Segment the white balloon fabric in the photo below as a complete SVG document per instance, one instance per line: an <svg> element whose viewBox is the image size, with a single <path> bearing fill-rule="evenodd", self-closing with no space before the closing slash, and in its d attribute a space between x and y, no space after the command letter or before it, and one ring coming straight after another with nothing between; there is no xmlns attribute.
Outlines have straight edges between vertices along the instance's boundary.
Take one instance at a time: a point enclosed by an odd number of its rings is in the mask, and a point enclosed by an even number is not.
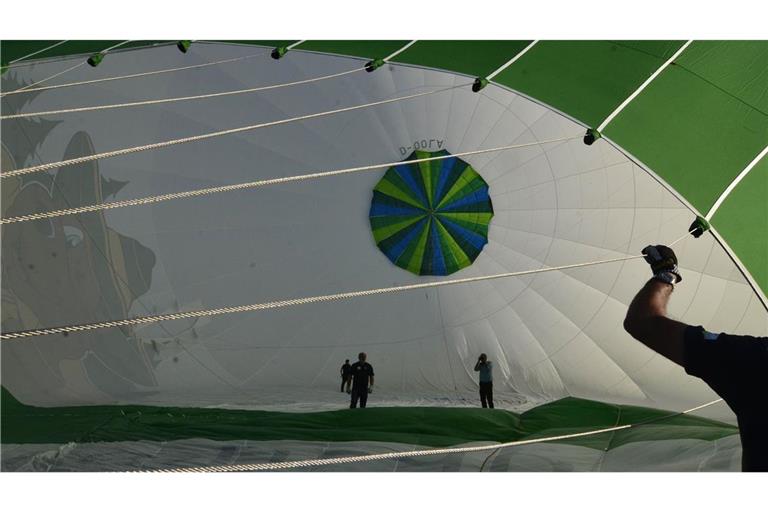
<svg viewBox="0 0 768 512"><path fill-rule="evenodd" d="M2 343L3 386L29 405L99 404L117 401L143 404L222 405L284 410L319 410L338 406L322 391L338 387L339 364L365 350L376 372L376 400L389 404L460 403L476 394L474 363L482 351L494 362L495 393L503 406L522 408L568 396L676 410L693 407L717 398L705 384L633 340L621 327L628 303L649 276L647 265L640 259L506 279L269 311L51 336ZM417 149L455 153L504 145L541 142L535 146L464 158L487 181L494 209L487 244L474 263L450 277L478 276L637 255L646 244L671 242L684 235L694 216L674 191L603 139L588 147L580 140L584 127L535 100L493 84L474 94L468 85L418 98L70 167L3 181L3 216L398 160ZM436 276L417 276L392 264L375 245L368 218L373 188L387 169L8 226L3 229L3 331L95 322L140 315L219 307L439 280ZM402 65L385 65L380 69L307 84L223 98L47 117L43 135L23 119L4 124L4 159L18 167L320 112L471 83L472 77ZM40 92L25 105L21 96L3 98L22 112L200 94L294 81L362 67L362 60L295 50L279 61L267 58L162 75ZM685 239L675 246L683 277L671 300L672 316L716 332L766 335L765 309L723 248L707 235ZM220 44L197 44L189 55L167 46L112 54L96 71L85 67L66 75L72 80L129 73L250 54L254 48ZM13 71L4 80L39 80L68 64L55 61ZM700 413L733 422L730 411L722 403Z"/></svg>

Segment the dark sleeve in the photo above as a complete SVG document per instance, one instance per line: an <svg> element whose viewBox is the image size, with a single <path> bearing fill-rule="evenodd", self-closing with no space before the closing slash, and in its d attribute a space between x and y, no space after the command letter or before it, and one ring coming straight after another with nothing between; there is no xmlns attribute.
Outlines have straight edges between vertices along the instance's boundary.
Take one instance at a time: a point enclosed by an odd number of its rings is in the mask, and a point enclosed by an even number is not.
<svg viewBox="0 0 768 512"><path fill-rule="evenodd" d="M688 374L701 378L739 414L751 403L756 390L765 388L768 374L768 341L764 338L757 338L750 336L732 335L724 333L716 334L707 332L700 326L689 326L684 332L684 357L685 369Z"/></svg>
<svg viewBox="0 0 768 512"><path fill-rule="evenodd" d="M705 332L702 326L688 326L684 332L684 366L686 373L706 380L705 377L710 371L714 361L716 349L712 340L705 340L704 334ZM709 342L709 346L704 344Z"/></svg>
<svg viewBox="0 0 768 512"><path fill-rule="evenodd" d="M372 365L369 365L369 372L370 376L374 376L374 371Z"/></svg>
<svg viewBox="0 0 768 512"><path fill-rule="evenodd" d="M766 356L766 339L743 335L733 335L725 333L716 334L707 332L700 326L688 326L684 334L684 365L687 373L704 379L711 376L718 376L722 374L734 378L741 372L765 372Z"/></svg>

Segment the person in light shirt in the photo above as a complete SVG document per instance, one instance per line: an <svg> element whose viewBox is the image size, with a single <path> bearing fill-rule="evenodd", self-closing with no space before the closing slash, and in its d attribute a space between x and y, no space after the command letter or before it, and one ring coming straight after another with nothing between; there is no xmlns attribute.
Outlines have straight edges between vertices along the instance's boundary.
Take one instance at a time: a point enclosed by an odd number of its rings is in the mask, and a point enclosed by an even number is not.
<svg viewBox="0 0 768 512"><path fill-rule="evenodd" d="M491 361L488 361L486 353L482 353L479 357L474 369L477 372L479 372L479 383L481 404L483 408L494 408L493 397L493 387L492 370L493 366Z"/></svg>

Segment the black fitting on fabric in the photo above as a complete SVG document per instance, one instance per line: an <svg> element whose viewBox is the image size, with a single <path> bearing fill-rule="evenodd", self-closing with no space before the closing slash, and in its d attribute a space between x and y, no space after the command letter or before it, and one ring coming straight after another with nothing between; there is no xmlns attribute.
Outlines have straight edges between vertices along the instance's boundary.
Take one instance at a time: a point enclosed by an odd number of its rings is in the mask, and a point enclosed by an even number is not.
<svg viewBox="0 0 768 512"><path fill-rule="evenodd" d="M598 139L602 136L596 129L590 128L586 132L583 139L584 144L590 146Z"/></svg>
<svg viewBox="0 0 768 512"><path fill-rule="evenodd" d="M487 86L489 82L487 78L477 77L474 81L472 85L472 91L474 92L478 92L483 89Z"/></svg>
<svg viewBox="0 0 768 512"><path fill-rule="evenodd" d="M374 71L380 67L384 65L384 63L385 63L383 59L375 59L373 60L368 62L365 66L365 70L370 73Z"/></svg>
<svg viewBox="0 0 768 512"><path fill-rule="evenodd" d="M97 53L92 55L92 56L88 58L87 62L90 66L95 67L99 65L103 60L104 58L104 54L102 53Z"/></svg>
<svg viewBox="0 0 768 512"><path fill-rule="evenodd" d="M191 40L181 40L177 42L177 48L183 53L187 53L187 52L191 46L192 42Z"/></svg>
<svg viewBox="0 0 768 512"><path fill-rule="evenodd" d="M271 53L271 57L276 60L278 60L284 56L288 51L288 48L285 46L280 46L282 47L277 47L273 49Z"/></svg>
<svg viewBox="0 0 768 512"><path fill-rule="evenodd" d="M698 216L696 218L690 226L689 231L695 238L699 238L702 234L710 229L710 224L704 217Z"/></svg>

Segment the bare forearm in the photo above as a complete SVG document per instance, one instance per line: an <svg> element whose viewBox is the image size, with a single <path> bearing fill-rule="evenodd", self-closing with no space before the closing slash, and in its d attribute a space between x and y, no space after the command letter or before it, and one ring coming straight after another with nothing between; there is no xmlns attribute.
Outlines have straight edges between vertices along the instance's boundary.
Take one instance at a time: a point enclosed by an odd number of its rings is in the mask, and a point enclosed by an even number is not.
<svg viewBox="0 0 768 512"><path fill-rule="evenodd" d="M667 306L673 290L673 285L654 279L650 279L635 297L629 307L626 317L625 326L627 321L633 324L652 317L667 315Z"/></svg>
<svg viewBox="0 0 768 512"><path fill-rule="evenodd" d="M678 364L683 365L683 340L686 324L667 318L667 306L673 291L673 286L652 278L637 294L630 305L624 323L624 327L629 334L650 348Z"/></svg>

